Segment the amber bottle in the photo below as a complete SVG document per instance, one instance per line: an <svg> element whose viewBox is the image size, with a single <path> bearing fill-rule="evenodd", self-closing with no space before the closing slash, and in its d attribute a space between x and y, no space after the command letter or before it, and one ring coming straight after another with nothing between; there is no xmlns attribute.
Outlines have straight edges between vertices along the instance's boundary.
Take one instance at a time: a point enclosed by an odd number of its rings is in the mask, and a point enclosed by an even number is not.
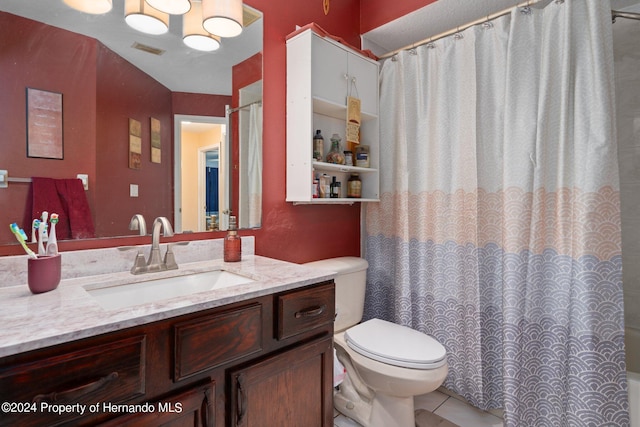
<svg viewBox="0 0 640 427"><path fill-rule="evenodd" d="M237 233L236 217L231 215L230 220L229 229L227 234L224 240L224 262L237 262L241 261L241 237Z"/></svg>

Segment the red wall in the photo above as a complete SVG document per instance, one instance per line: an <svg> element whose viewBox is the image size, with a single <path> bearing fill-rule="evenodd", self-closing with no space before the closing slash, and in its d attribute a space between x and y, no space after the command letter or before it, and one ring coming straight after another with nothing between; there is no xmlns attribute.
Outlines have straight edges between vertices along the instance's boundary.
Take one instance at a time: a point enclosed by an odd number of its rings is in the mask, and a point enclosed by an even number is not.
<svg viewBox="0 0 640 427"><path fill-rule="evenodd" d="M263 228L252 233L256 236L256 254L297 262L303 262L330 257L360 254L360 204L338 206L326 205L294 205L285 202L286 152L286 53L285 36L295 30L296 25L303 26L314 21L329 32L343 38L349 43L359 46L359 0L332 0L329 14L325 17L321 0L307 1L269 0L248 0L244 2L264 12L263 147ZM312 131L308 137L311 144Z"/></svg>
<svg viewBox="0 0 640 427"><path fill-rule="evenodd" d="M231 105L232 99L230 96L218 95L198 94L178 92L172 92L172 104L173 114L210 116L217 117L225 117L225 105Z"/></svg>
<svg viewBox="0 0 640 427"><path fill-rule="evenodd" d="M73 178L79 173L84 173L95 179L95 169L96 105L94 96L96 84L95 67L86 64L95 64L97 44L95 40L8 14L0 11L0 114L0 169L8 170L9 177L23 177L40 176L54 178ZM62 93L63 111L63 160L34 158L28 158L26 150L26 87ZM15 221L28 232L29 224L22 224L30 184L11 182L8 188L0 190L0 242L15 241L7 226ZM86 193L94 215L95 188ZM54 45L49 42L54 39L58 41Z"/></svg>
<svg viewBox="0 0 640 427"><path fill-rule="evenodd" d="M96 131L97 152L101 154L96 157L96 175L95 192L101 196L95 198L96 233L98 237L130 234L128 223L134 214L143 212L148 221L161 215L172 219L173 189L173 123L171 91L101 44L99 44L96 67L97 80L96 97L97 108ZM130 169L128 165L129 118L140 121L142 130L142 163L140 169ZM150 130L150 121L152 117L160 121L161 139L161 163L151 163ZM138 185L139 197L130 197L130 184Z"/></svg>

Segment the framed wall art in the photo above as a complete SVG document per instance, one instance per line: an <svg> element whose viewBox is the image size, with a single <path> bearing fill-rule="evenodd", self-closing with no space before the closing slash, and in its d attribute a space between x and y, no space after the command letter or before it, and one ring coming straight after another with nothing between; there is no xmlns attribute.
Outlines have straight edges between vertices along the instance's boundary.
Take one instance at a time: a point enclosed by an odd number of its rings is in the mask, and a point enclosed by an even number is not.
<svg viewBox="0 0 640 427"><path fill-rule="evenodd" d="M134 169L140 169L142 162L142 155L141 122L130 118L129 121L129 168Z"/></svg>
<svg viewBox="0 0 640 427"><path fill-rule="evenodd" d="M27 100L27 157L54 159L63 159L63 113L62 94L48 91L31 88L27 88L26 92Z"/></svg>
<svg viewBox="0 0 640 427"><path fill-rule="evenodd" d="M151 138L151 162L156 163L161 163L161 124L160 120L154 118L150 118Z"/></svg>

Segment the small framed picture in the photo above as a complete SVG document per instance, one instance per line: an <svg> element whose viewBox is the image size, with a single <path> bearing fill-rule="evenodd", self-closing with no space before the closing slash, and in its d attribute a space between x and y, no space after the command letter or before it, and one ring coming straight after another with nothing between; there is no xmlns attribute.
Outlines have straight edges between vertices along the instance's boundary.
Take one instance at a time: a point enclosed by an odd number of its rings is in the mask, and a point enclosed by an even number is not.
<svg viewBox="0 0 640 427"><path fill-rule="evenodd" d="M154 163L161 163L161 124L160 120L154 118L150 118L151 138L151 161Z"/></svg>
<svg viewBox="0 0 640 427"><path fill-rule="evenodd" d="M139 121L129 118L129 168L134 169L140 169L142 161L142 147L141 128L141 124Z"/></svg>
<svg viewBox="0 0 640 427"><path fill-rule="evenodd" d="M27 88L27 157L54 159L63 159L63 113L62 94L38 89Z"/></svg>

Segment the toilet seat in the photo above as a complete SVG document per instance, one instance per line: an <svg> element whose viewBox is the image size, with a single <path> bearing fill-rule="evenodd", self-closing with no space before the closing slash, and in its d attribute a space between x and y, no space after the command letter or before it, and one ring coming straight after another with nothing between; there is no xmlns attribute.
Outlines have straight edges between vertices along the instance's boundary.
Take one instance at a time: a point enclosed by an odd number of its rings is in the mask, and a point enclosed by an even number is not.
<svg viewBox="0 0 640 427"><path fill-rule="evenodd" d="M387 364L401 367L426 370L441 367L446 363L446 350L437 340L425 334L407 327L379 319L372 319L348 329L344 334L347 345L356 352L371 359Z"/></svg>

